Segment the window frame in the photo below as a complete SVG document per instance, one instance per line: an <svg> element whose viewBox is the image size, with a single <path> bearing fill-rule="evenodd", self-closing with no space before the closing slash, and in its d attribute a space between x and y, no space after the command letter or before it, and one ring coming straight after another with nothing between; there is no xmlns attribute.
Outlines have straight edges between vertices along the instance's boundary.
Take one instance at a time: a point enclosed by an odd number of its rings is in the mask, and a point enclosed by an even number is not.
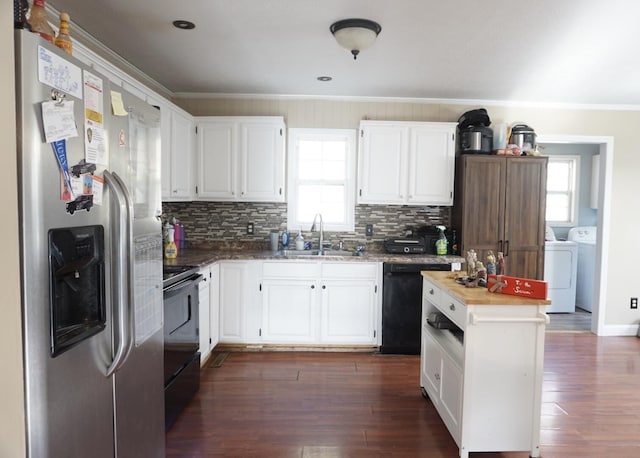
<svg viewBox="0 0 640 458"><path fill-rule="evenodd" d="M306 182L299 179L298 174L299 152L297 143L301 140L345 140L347 144L347 155L345 163L344 196L344 208L345 224L339 224L323 221L323 227L324 231L343 232L355 232L356 157L357 131L353 129L298 128L288 128L288 135L287 197L287 227L289 231L297 231L301 226L303 230L307 230L311 227L312 221L300 221L297 210L299 202L298 185ZM324 180L309 180L317 183ZM327 182L336 183L336 180L327 180Z"/></svg>
<svg viewBox="0 0 640 458"><path fill-rule="evenodd" d="M559 192L555 191L551 192L548 189L548 179L547 181L546 198L548 208L549 205L549 194L562 195L568 195L570 204L569 220L564 221L552 220L546 220L548 225L556 227L575 227L578 221L579 203L580 167L581 155L548 155L548 167L554 162L570 162L572 169L572 175L569 190L565 192ZM546 209L545 211L545 219L546 219Z"/></svg>

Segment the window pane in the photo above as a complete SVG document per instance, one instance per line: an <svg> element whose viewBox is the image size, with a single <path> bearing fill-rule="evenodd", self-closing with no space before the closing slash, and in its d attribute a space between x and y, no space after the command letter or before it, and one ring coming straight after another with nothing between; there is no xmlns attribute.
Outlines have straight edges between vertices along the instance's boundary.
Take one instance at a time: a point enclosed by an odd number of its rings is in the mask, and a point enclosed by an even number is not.
<svg viewBox="0 0 640 458"><path fill-rule="evenodd" d="M567 162L549 162L547 172L547 191L569 191L572 182L571 177L571 165Z"/></svg>
<svg viewBox="0 0 640 458"><path fill-rule="evenodd" d="M555 194L551 193L547 194L546 221L562 222L566 222L570 221L571 213L571 201L569 195L565 194Z"/></svg>
<svg viewBox="0 0 640 458"><path fill-rule="evenodd" d="M344 180L346 176L346 141L301 140L299 143L299 159L298 157L299 169L298 171L300 180Z"/></svg>
<svg viewBox="0 0 640 458"><path fill-rule="evenodd" d="M345 223L345 218L344 185L300 185L298 197L298 213L300 221L303 221L311 223L316 213L322 213L324 223Z"/></svg>

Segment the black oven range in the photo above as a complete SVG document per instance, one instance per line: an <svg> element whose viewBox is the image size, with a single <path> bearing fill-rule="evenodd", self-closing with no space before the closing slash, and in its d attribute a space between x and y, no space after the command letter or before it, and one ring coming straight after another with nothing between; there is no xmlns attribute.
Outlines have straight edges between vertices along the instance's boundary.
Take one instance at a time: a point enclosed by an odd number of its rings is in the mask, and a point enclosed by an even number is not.
<svg viewBox="0 0 640 458"><path fill-rule="evenodd" d="M163 270L164 339L164 372L165 394L165 429L168 430L199 389L200 382L199 321L198 317L199 299L199 284L202 278L197 267L189 266L170 266L164 265Z"/></svg>

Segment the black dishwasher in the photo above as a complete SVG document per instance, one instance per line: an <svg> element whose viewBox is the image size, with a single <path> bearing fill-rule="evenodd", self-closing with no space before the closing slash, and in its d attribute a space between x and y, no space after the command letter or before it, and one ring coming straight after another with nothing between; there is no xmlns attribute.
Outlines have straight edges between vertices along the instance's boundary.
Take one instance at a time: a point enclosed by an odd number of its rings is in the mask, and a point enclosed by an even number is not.
<svg viewBox="0 0 640 458"><path fill-rule="evenodd" d="M421 271L450 271L452 265L448 263L428 264L394 263L383 263L382 334L382 344L379 352L386 354L420 354L421 338L422 281Z"/></svg>

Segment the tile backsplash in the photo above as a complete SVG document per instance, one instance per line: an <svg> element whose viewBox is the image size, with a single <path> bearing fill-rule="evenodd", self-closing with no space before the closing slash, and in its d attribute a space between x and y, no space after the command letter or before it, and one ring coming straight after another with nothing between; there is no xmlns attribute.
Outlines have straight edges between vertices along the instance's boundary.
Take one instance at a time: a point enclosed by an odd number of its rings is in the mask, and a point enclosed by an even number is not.
<svg viewBox="0 0 640 458"><path fill-rule="evenodd" d="M176 217L185 227L187 242L191 244L229 242L245 242L255 244L264 243L264 248L268 246L269 232L286 230L287 216L287 203L213 202L195 201L193 202L163 202L163 216L167 218ZM430 207L367 205L357 205L355 209L355 232L325 232L325 239L337 244L341 239L348 248L364 242L368 249L375 249L385 238L405 236L408 229L426 225L442 224L449 227L451 219L451 207L428 206ZM318 234L313 234L306 228L302 228L305 239L317 243ZM365 229L366 224L373 224L373 237L366 237ZM247 223L253 223L255 233L247 234ZM297 230L290 229L295 238Z"/></svg>

